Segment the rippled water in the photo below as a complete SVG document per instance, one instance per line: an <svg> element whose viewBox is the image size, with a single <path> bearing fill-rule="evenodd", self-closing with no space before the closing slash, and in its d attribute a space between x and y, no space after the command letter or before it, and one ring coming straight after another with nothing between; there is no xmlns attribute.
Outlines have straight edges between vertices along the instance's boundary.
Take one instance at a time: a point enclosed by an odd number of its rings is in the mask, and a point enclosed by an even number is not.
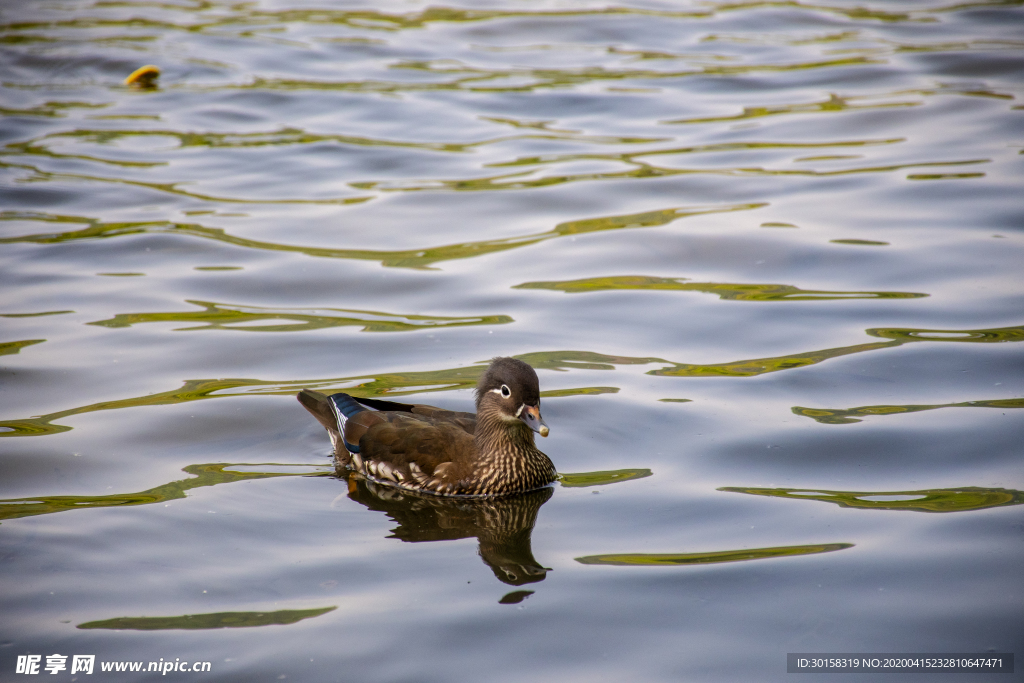
<svg viewBox="0 0 1024 683"><path fill-rule="evenodd" d="M13 677L17 655L95 654L98 661L211 661L210 680L391 681L603 681L784 680L788 652L1024 652L1024 475L1024 167L1024 12L1019 1L819 2L497 2L439 6L421 2L65 2L6 3L0 10L0 433L1 678ZM476 377L493 355L518 355L538 369L551 436L541 444L565 477L556 487L508 500L459 504L400 495L333 475L327 435L293 398L300 387L393 397L468 410ZM162 70L153 87L123 85L126 75L148 63Z"/></svg>

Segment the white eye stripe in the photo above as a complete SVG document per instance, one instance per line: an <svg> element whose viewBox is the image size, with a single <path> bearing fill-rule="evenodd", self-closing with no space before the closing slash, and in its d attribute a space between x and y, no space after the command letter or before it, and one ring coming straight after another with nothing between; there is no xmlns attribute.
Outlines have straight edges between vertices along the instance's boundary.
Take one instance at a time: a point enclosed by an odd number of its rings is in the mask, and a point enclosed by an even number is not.
<svg viewBox="0 0 1024 683"><path fill-rule="evenodd" d="M502 385L500 389L493 389L489 390L489 393L496 393L504 398L508 398L511 396L511 392L507 385Z"/></svg>

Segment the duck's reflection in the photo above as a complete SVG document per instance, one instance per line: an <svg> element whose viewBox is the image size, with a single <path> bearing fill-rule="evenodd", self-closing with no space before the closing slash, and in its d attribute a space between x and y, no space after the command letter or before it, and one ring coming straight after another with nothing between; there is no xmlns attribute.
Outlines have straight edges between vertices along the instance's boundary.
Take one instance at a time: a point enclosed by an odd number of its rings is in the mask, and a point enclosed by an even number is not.
<svg viewBox="0 0 1024 683"><path fill-rule="evenodd" d="M478 538L480 556L499 581L516 586L543 581L549 569L540 565L533 556L531 548L531 535L540 507L553 495L550 487L508 497L481 499L432 496L377 485L347 471L340 471L339 476L348 480L349 490L348 498L372 510L383 512L397 523L390 536L409 543Z"/></svg>

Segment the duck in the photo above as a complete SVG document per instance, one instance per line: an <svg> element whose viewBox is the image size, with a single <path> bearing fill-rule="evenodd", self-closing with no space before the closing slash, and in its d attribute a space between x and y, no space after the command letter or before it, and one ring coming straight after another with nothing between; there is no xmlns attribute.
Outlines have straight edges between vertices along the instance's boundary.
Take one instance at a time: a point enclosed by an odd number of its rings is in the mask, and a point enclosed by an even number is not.
<svg viewBox="0 0 1024 683"><path fill-rule="evenodd" d="M475 393L476 413L458 412L430 406L356 397L345 393L325 394L305 388L296 398L326 428L334 446L337 465L378 484L416 492L445 496L478 497L502 496L540 489L555 481L558 475L552 461L535 446L534 432L546 437L550 430L541 415L539 381L535 370L523 361L509 357L494 357L479 381Z"/></svg>

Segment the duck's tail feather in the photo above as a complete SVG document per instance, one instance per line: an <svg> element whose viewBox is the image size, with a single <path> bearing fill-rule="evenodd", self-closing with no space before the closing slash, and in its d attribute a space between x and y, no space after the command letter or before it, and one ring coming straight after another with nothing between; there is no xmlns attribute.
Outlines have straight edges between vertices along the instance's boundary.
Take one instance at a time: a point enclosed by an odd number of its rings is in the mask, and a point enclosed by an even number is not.
<svg viewBox="0 0 1024 683"><path fill-rule="evenodd" d="M297 394L298 401L327 429L337 431L338 429L338 423L333 409L330 405L329 397L323 393L307 389L304 389Z"/></svg>
<svg viewBox="0 0 1024 683"><path fill-rule="evenodd" d="M340 444L350 453L359 453L358 445L349 443L343 436L347 420L357 414L369 410L355 401L351 396L341 393L330 395L304 388L297 396L300 403L327 429L333 445L337 453Z"/></svg>

